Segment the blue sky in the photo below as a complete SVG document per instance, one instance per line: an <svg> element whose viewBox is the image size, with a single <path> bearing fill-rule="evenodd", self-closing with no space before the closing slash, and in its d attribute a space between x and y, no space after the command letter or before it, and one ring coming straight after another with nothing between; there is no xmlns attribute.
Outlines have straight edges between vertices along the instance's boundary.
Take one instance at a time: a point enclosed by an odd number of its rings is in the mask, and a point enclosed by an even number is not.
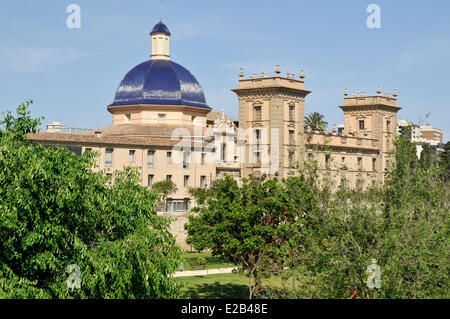
<svg viewBox="0 0 450 319"><path fill-rule="evenodd" d="M378 85L391 92L394 88L399 91L400 118L423 124L429 123L445 131L445 141L449 140L450 72L450 1L388 0L305 1L299 0L231 0L223 1L201 0L164 0L162 14L163 21L171 31L171 59L188 68L196 77L204 89L208 104L218 110L224 109L231 117L238 118L238 105L236 95L229 89L237 87L239 68L243 66L246 76L264 71L272 75L278 63L284 73L293 72L298 76L301 69L305 70L305 87L313 92L306 98L305 113L316 111L323 113L330 124L343 122L343 113L337 106L343 103L343 92L346 87L350 92L365 91L374 95ZM70 127L97 128L111 124L112 119L106 108L112 101L119 82L131 68L149 58L150 50L149 32L160 19L160 0L107 0L33 1L17 0L0 3L0 111L12 110L25 99L34 98L33 114L45 116L44 124L59 120ZM81 29L70 29L66 27L67 7L71 2L81 6ZM381 7L381 29L368 29L366 7L373 2Z"/></svg>

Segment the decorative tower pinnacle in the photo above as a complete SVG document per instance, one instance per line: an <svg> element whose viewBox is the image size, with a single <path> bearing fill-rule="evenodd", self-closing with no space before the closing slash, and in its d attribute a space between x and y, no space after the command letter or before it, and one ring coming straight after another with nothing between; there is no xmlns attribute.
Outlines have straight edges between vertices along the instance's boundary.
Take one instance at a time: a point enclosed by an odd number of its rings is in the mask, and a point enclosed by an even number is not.
<svg viewBox="0 0 450 319"><path fill-rule="evenodd" d="M305 77L304 73L304 71L302 68L300 76L301 81L302 79L303 81Z"/></svg>
<svg viewBox="0 0 450 319"><path fill-rule="evenodd" d="M244 74L242 66L240 69L239 78L242 79L244 78Z"/></svg>
<svg viewBox="0 0 450 319"><path fill-rule="evenodd" d="M378 96L380 96L382 92L381 90L381 86L378 86L378 88L376 92Z"/></svg>
<svg viewBox="0 0 450 319"><path fill-rule="evenodd" d="M277 67L275 71L277 77L279 77L281 73L280 67L278 64Z"/></svg>

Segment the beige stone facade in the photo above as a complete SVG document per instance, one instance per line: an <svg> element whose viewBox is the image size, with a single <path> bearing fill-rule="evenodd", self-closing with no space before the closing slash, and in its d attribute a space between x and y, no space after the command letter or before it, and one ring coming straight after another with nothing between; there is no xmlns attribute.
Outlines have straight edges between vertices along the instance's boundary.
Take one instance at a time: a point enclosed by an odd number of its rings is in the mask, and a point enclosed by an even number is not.
<svg viewBox="0 0 450 319"><path fill-rule="evenodd" d="M257 175L265 173L271 175L277 172L281 176L294 175L293 165L295 161L302 161L304 145L300 137L303 133L304 127L304 107L305 97L311 92L304 89L303 75L299 81L294 77L281 77L281 71L277 68L275 77L269 77L265 74L261 78L255 76L245 80L241 70L238 88L231 90L237 94L239 103L239 128L245 132L245 153L241 155L243 175L246 176L250 174Z"/></svg>
<svg viewBox="0 0 450 319"><path fill-rule="evenodd" d="M99 155L96 169L109 175L128 166L137 166L141 174L141 185L149 187L160 180L171 179L178 187L177 193L169 195L166 211L188 211L195 204L189 193L189 187L211 187L215 179L230 175L238 180L251 174L258 176L265 174L289 177L298 173L297 166L303 167L306 162L317 160L323 180L332 178L339 187L356 187L360 181L364 187L383 184L386 170L391 160L390 152L396 128L396 114L400 108L397 104L397 93L383 95L379 89L375 96L344 94L344 103L340 107L344 114L344 129L340 132L313 132L304 130L305 102L311 91L305 88L305 76L302 70L297 78L294 73L281 76L281 71L278 66L273 77L265 73L259 77L255 75L245 79L242 68L239 77L238 88L232 89L237 95L239 106L239 121L234 121L222 112L212 111L209 107L164 103L125 103L113 104L107 107L112 116L112 125L80 134L43 133L29 134L30 139L45 145L56 145L78 149L79 154L89 151L97 151ZM161 61L160 66L170 60L170 33L163 28L161 32L152 33L152 61ZM191 90L195 94L202 90L198 84L180 81L181 90ZM138 84L121 87L121 93L136 89Z"/></svg>
<svg viewBox="0 0 450 319"><path fill-rule="evenodd" d="M298 80L292 75L282 76L278 66L274 77L269 77L265 74L260 77L254 76L245 80L241 69L239 88L232 90L237 94L239 102L239 127L247 132L245 139L245 153L243 157L242 170L243 177L251 174L257 176L263 173L273 174L277 172L279 177L288 177L297 174L297 167L303 167L304 161L317 161L322 177L327 185L332 178L335 187L355 187L360 185L364 188L373 185L381 185L390 162L397 121L397 112L401 109L397 104L397 93L382 95L379 88L376 96L368 96L361 93L351 96L344 94L344 104L340 106L344 114L344 129L338 134L335 128L332 132L304 131L304 105L306 97L311 92L304 88L304 77L303 70ZM251 156L256 153L269 153L268 161L260 160L258 156ZM266 132L267 136L260 141L254 137L262 134L256 131ZM269 167L279 168L271 171Z"/></svg>

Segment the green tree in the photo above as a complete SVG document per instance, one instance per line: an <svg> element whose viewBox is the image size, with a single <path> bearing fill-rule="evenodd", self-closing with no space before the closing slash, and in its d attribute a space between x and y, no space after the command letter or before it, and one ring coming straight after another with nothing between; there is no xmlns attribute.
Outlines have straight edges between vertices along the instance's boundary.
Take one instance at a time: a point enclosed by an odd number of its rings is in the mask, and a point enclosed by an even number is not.
<svg viewBox="0 0 450 319"><path fill-rule="evenodd" d="M343 298L448 298L449 252L449 197L448 187L444 185L436 167L423 168L415 157L415 144L404 138L396 138L395 163L392 171L388 173L385 187L381 189L373 189L364 192L356 190L343 190L327 196L321 194L320 205L312 206L311 221L297 236L303 236L303 245L293 246L289 254L290 258L296 260L298 272L312 271L311 284L315 289L304 289L298 292L299 297ZM381 268L381 289L372 289L367 286L367 268L372 262L373 258Z"/></svg>
<svg viewBox="0 0 450 319"><path fill-rule="evenodd" d="M295 230L294 223L302 220L308 201L306 195L302 202L290 200L291 193L302 191L300 182L281 183L275 178L269 179L264 176L260 179L253 178L243 179L241 188L233 178L227 176L223 179L216 181L215 187L210 190L210 196L203 204L194 209L195 213L189 217L189 221L186 227L188 234L187 243L193 245L196 250L211 249L214 255L222 256L234 262L238 267L240 272L245 273L249 278L249 299L261 290L261 280L279 272L283 267L283 255L289 245Z"/></svg>
<svg viewBox="0 0 450 319"><path fill-rule="evenodd" d="M26 104L19 106L17 119L9 113L2 122L4 127L0 135L0 298L169 298L179 296L179 287L169 276L177 269L180 259L180 251L169 231L169 221L156 215L154 208L156 196L139 184L139 175L136 169L128 168L115 174L115 182L111 187L107 186L107 178L102 172L94 172L95 154L89 152L80 157L64 148L53 147L49 148L29 142L26 138L27 133L36 132L40 121L30 118ZM69 275L64 271L72 264L78 265L81 271L81 289L69 290L66 281Z"/></svg>
<svg viewBox="0 0 450 319"><path fill-rule="evenodd" d="M442 176L444 180L448 182L450 179L450 141L444 145L444 150L442 154L440 156L438 162L441 169L441 176Z"/></svg>
<svg viewBox="0 0 450 319"><path fill-rule="evenodd" d="M174 184L172 180L167 179L167 180L160 181L153 184L151 190L159 196L160 200L158 201L159 205L157 206L161 207L165 207L166 200L169 195L177 192L177 188L175 182Z"/></svg>
<svg viewBox="0 0 450 319"><path fill-rule="evenodd" d="M313 112L305 116L304 124L305 128L309 128L313 130L323 131L327 129L326 128L328 124L328 122L324 121L324 115L321 114L317 112Z"/></svg>
<svg viewBox="0 0 450 319"><path fill-rule="evenodd" d="M8 134L12 134L21 139L25 139L25 135L29 133L35 133L39 131L38 127L41 123L41 121L45 118L41 117L34 119L31 117L31 113L28 108L33 102L33 100L26 100L25 102L18 106L15 117L10 110L3 113L3 118L0 122L0 125L4 127L4 133L0 129L0 134L6 133Z"/></svg>
<svg viewBox="0 0 450 319"><path fill-rule="evenodd" d="M421 167L425 169L430 167L432 163L432 157L430 145L425 143L421 152L419 163L421 166Z"/></svg>

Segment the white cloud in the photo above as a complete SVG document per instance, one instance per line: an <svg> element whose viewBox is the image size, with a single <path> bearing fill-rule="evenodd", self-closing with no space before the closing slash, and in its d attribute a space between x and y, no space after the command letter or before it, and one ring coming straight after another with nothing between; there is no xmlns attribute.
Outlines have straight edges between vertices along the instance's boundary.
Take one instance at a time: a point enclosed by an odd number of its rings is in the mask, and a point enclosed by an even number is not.
<svg viewBox="0 0 450 319"><path fill-rule="evenodd" d="M23 47L21 48L0 48L0 68L6 68L21 72L35 72L45 70L53 67L71 62L78 59L92 55L92 53L69 48L50 48L28 47Z"/></svg>

